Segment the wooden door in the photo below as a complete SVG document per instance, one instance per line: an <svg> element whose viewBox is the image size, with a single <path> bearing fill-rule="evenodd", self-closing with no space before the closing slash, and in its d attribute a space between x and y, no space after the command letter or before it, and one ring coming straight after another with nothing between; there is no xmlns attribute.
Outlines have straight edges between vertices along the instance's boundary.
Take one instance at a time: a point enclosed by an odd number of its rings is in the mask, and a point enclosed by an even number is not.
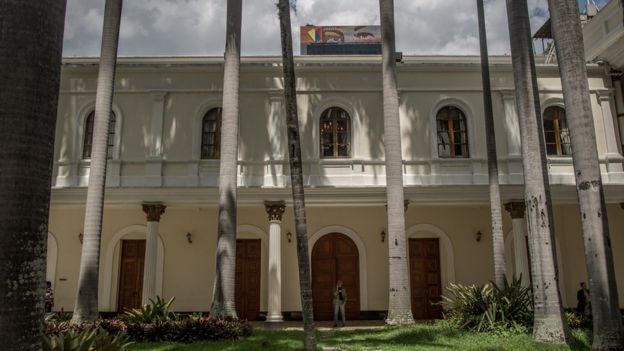
<svg viewBox="0 0 624 351"><path fill-rule="evenodd" d="M412 311L415 319L422 320L427 320L441 318L441 306L433 304L440 301L441 297L441 285L440 262L439 239L435 238L427 239L409 239L409 246L411 298Z"/></svg>
<svg viewBox="0 0 624 351"><path fill-rule="evenodd" d="M235 302L237 314L239 318L252 321L257 320L260 310L261 249L261 239L255 239L251 240L236 240L236 269L235 292Z"/></svg>
<svg viewBox="0 0 624 351"><path fill-rule="evenodd" d="M341 279L347 292L346 315L347 319L354 320L359 319L360 312L359 279L359 255L357 247L351 239L345 235L337 233L333 233L324 236L316 242L312 251L312 281L314 316L316 320L333 320L333 290L337 281Z"/></svg>
<svg viewBox="0 0 624 351"><path fill-rule="evenodd" d="M127 309L140 308L142 300L143 278L145 250L145 240L121 240L121 252L118 301L118 311L122 312Z"/></svg>

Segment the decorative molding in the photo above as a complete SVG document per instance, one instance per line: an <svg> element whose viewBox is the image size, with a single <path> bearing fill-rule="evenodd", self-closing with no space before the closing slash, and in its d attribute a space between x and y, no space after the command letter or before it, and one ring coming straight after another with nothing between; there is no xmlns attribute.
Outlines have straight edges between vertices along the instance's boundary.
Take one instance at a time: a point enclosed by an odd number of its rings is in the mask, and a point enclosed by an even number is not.
<svg viewBox="0 0 624 351"><path fill-rule="evenodd" d="M162 214L165 212L166 206L159 202L144 202L141 207L146 214L147 220L149 222L159 222Z"/></svg>
<svg viewBox="0 0 624 351"><path fill-rule="evenodd" d="M525 217L525 203L522 201L513 201L515 202L510 202L505 204L504 206L506 211L510 213L512 219L521 219Z"/></svg>
<svg viewBox="0 0 624 351"><path fill-rule="evenodd" d="M283 201L265 201L264 203L266 211L267 212L269 221L282 221L282 217L284 212L285 212L285 202Z"/></svg>

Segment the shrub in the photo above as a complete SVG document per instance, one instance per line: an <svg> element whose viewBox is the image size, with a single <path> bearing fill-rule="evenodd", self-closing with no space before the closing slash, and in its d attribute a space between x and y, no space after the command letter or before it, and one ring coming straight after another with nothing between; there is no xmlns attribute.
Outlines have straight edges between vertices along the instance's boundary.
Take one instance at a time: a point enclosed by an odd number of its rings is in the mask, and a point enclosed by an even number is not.
<svg viewBox="0 0 624 351"><path fill-rule="evenodd" d="M520 279L513 279L510 285L506 279L501 289L490 283L480 286L466 286L459 284L451 284L447 289L453 297L443 296L441 304L445 310L447 318L452 319L452 323L463 329L482 332L489 331L512 330L525 330L530 327L532 320L532 300L529 288L522 287Z"/></svg>
<svg viewBox="0 0 624 351"><path fill-rule="evenodd" d="M132 340L144 342L172 341L183 342L208 341L223 340L232 340L251 335L252 329L248 322L242 320L227 318L202 317L200 318L189 318L181 320L152 323L127 323L125 331Z"/></svg>
<svg viewBox="0 0 624 351"><path fill-rule="evenodd" d="M42 341L42 347L43 351L121 351L125 350L127 346L131 344L128 337L123 334L112 335L105 331L100 329L86 329L79 332L72 331L55 335L44 336Z"/></svg>
<svg viewBox="0 0 624 351"><path fill-rule="evenodd" d="M44 333L49 336L70 334L93 330L103 330L112 335L123 334L128 336L132 341L145 342L175 341L182 342L225 340L233 340L251 335L252 329L247 321L237 319L193 316L194 317L177 320L158 321L151 323L142 323L128 322L116 319L108 320L100 320L93 323L73 324L66 322L57 323L52 321L46 322Z"/></svg>
<svg viewBox="0 0 624 351"><path fill-rule="evenodd" d="M590 328L591 326L591 321L588 316L584 315L580 316L574 312L565 312L564 318L565 317L566 322L570 328L575 329Z"/></svg>
<svg viewBox="0 0 624 351"><path fill-rule="evenodd" d="M170 312L170 308L176 297L172 297L168 302L160 297L156 297L156 301L149 299L150 303L144 305L140 308L127 311L122 315L120 317L121 320L132 323L150 323L167 321L176 319L177 317L174 312Z"/></svg>

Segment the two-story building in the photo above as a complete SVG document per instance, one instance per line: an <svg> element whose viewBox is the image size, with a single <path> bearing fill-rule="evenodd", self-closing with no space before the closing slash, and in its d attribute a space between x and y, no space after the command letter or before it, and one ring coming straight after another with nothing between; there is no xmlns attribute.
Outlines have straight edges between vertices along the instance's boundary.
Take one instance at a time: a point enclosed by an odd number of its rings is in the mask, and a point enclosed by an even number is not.
<svg viewBox="0 0 624 351"><path fill-rule="evenodd" d="M157 296L176 297L175 311L209 311L215 273L219 155L219 127L224 59L212 57L121 58L118 63L111 127L100 266L99 310L111 313L140 304L145 270L154 281ZM381 68L380 56L310 56L297 58L297 83L315 310L317 319L331 318L329 288L340 278L349 292L347 312L349 318L377 318L388 309L388 243L385 236L386 227ZM398 67L406 208L406 233L409 240L410 276L414 316L421 319L438 317L440 310L431 305L451 282L483 284L493 278L493 266L481 78L479 58L470 56L405 57ZM253 319L268 313L268 319L295 318L300 310L296 250L286 143L281 62L280 57L244 57L241 70L237 268L237 310L242 317ZM48 280L52 281L56 294L55 309L73 310L77 285L89 165L98 60L90 58L66 58L63 63L49 228ZM587 280L569 137L558 68L538 60L538 73L553 202L561 291L565 307L574 306L579 282ZM512 67L510 57L492 57L491 68L497 146L502 199L508 211L504 215L508 274L522 274L528 284L529 274L524 216L521 141L514 98ZM624 176L612 79L600 65L588 64L592 108L606 198L621 305L624 300ZM158 244L145 246L146 236Z"/></svg>

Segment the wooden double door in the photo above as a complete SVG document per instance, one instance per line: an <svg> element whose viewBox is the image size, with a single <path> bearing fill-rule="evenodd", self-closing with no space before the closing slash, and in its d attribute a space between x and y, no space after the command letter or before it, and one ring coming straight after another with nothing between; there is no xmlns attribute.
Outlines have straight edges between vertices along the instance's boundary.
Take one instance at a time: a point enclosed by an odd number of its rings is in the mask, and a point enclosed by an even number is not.
<svg viewBox="0 0 624 351"><path fill-rule="evenodd" d="M314 316L316 320L333 320L333 291L337 281L342 281L347 293L347 302L345 307L347 319L354 320L359 319L360 314L359 277L359 254L355 243L346 235L338 233L332 233L324 236L315 243L312 252L312 283Z"/></svg>
<svg viewBox="0 0 624 351"><path fill-rule="evenodd" d="M261 271L261 239L243 239L236 241L236 263L235 298L235 304L238 317L252 321L257 320L260 312L260 293Z"/></svg>
<svg viewBox="0 0 624 351"><path fill-rule="evenodd" d="M121 247L120 270L119 280L118 299L118 310L120 313L128 309L140 308L142 301L143 280L145 251L145 240L121 240Z"/></svg>
<svg viewBox="0 0 624 351"><path fill-rule="evenodd" d="M435 238L429 238L425 239L409 239L409 255L411 298L412 313L415 319L420 320L428 320L441 318L441 306L434 304L441 300L441 283L440 262L439 239Z"/></svg>

